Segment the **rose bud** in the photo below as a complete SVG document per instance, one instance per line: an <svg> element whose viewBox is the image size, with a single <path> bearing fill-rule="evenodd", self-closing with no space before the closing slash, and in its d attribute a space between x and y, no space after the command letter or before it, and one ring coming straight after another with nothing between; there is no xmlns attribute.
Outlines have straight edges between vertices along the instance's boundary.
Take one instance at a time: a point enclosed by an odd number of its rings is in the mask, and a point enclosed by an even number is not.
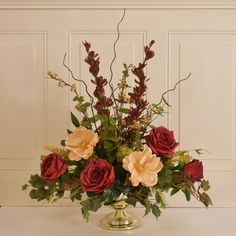
<svg viewBox="0 0 236 236"><path fill-rule="evenodd" d="M194 160L184 165L183 169L185 174L193 183L196 182L200 182L203 177L203 167L202 162L196 159L194 159Z"/></svg>

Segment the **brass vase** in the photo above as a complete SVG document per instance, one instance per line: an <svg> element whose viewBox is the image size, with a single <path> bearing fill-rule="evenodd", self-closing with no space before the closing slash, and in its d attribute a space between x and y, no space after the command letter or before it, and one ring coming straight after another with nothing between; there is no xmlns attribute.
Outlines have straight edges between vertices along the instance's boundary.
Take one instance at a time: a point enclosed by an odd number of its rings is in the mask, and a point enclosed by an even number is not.
<svg viewBox="0 0 236 236"><path fill-rule="evenodd" d="M126 208L129 206L126 202L122 201L119 201L110 206L115 210L115 212L105 215L105 217L101 219L100 224L101 227L105 229L116 231L120 231L129 230L136 228L139 226L140 226L141 222L137 217L132 214L126 212Z"/></svg>

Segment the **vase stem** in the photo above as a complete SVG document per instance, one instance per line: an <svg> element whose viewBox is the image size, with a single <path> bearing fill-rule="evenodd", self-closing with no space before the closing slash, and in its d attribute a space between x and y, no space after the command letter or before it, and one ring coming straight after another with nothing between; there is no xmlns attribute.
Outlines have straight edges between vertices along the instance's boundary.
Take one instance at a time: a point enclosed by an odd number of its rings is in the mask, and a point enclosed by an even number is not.
<svg viewBox="0 0 236 236"><path fill-rule="evenodd" d="M103 228L111 230L118 230L120 231L125 230L129 230L138 227L140 224L140 220L135 216L131 214L127 213L125 209L128 207L128 204L124 203L115 204L111 206L115 209L115 212L107 215L101 220L100 225Z"/></svg>

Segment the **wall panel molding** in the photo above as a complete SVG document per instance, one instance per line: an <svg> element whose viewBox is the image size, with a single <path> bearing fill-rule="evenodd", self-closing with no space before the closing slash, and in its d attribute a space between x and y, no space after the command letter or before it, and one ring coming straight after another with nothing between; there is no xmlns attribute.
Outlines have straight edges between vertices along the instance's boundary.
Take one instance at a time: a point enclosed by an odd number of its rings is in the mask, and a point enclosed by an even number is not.
<svg viewBox="0 0 236 236"><path fill-rule="evenodd" d="M190 142L200 143L202 137L211 140L213 136L222 143L214 144L209 141L208 145L210 149L206 148L210 153L204 156L203 160L207 169L220 171L225 170L236 171L235 146L235 139L236 135L235 124L235 100L236 96L235 89L235 54L236 30L220 31L207 30L205 31L179 31L168 31L168 47L169 51L168 58L168 78L169 84L173 84L173 79L176 79L174 75L178 75L179 79L184 77L184 73L193 72L190 79L179 87L177 95L170 98L176 102L175 119L168 117L170 124L176 128L180 143L187 143L189 138L184 137L188 131L199 134L198 141L189 141ZM200 127L204 127L202 131L198 132L192 122L196 116L196 124L200 124ZM195 109L200 111L200 113L195 112L193 116L187 112L192 105ZM192 102L190 106L184 98L184 94L191 96ZM224 103L222 112L219 112L217 108L221 102ZM220 83L222 77L225 83ZM208 120L212 121L205 125ZM221 145L225 146L223 151ZM199 92L194 92L193 88ZM208 143L205 139L203 143ZM221 144L225 141L225 145ZM207 70L203 69L207 67ZM227 112L229 109L231 112Z"/></svg>
<svg viewBox="0 0 236 236"><path fill-rule="evenodd" d="M168 95L171 107L166 115L155 120L154 126L164 125L174 131L181 149L202 148L210 152L199 157L193 153L193 158L199 158L204 162L205 176L212 184L211 194L215 207L223 206L236 207L236 187L231 185L236 176L236 38L236 1L210 0L140 0L42 0L0 0L0 17L1 75L0 98L3 93L1 112L5 115L0 116L3 136L0 140L0 185L5 186L12 186L1 194L0 201L2 205L35 205L23 192L19 192L20 186L28 181L29 175L40 169L40 156L49 153L42 148L46 144L60 146L60 140L66 138L66 128L74 129L70 122L70 111L75 108L71 98L73 94L67 89L58 88L57 82L47 79L46 73L47 69L55 72L62 78L73 83L67 71L63 66L63 55L68 52L66 61L76 76L90 82L91 76L88 72L88 66L83 62L86 55L82 42L86 40L90 42L94 51L99 53L101 60L101 75L109 79L110 75L109 66L113 57L112 47L117 35L116 26L123 12L122 8L127 8L127 17L121 25L120 38L117 48L117 59L114 64L114 83L122 77L123 62L135 65L143 59L143 46L153 39L157 41L153 48L157 56L148 63L147 74L149 78L147 98L151 102L159 102L162 93L172 87L175 82L192 72L192 76L173 92ZM194 206L194 202L187 205L180 198L170 202L171 206ZM94 86L88 82L92 94ZM219 112L214 104L218 104ZM133 78L130 72L131 83Z"/></svg>
<svg viewBox="0 0 236 236"><path fill-rule="evenodd" d="M111 0L103 1L87 1L83 0L71 1L54 1L0 1L0 9L118 9L122 8L133 9L189 9L236 9L236 1L136 1L115 1Z"/></svg>
<svg viewBox="0 0 236 236"><path fill-rule="evenodd" d="M4 80L2 82L2 89L1 94L5 95L6 101L2 108L5 115L1 120L2 130L6 130L6 135L1 143L0 162L0 170L13 169L25 169L35 167L38 160L34 157L40 155L39 146L43 146L46 141L46 122L48 101L47 100L47 81L40 78L46 74L47 60L46 61L47 46L47 32L34 30L23 31L19 30L0 30L0 46L5 57L2 62L4 66L2 70ZM26 143L19 144L22 139L26 139ZM10 142L12 142L12 148L8 148ZM18 133L16 136L14 132Z"/></svg>

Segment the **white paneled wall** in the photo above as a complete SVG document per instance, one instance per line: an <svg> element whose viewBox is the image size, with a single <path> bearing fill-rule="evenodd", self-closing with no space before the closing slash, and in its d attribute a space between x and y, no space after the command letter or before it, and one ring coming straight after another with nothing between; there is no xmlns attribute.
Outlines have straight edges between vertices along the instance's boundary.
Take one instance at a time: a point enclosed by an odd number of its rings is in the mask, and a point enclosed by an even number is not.
<svg viewBox="0 0 236 236"><path fill-rule="evenodd" d="M236 21L236 2L228 2L160 1L147 2L143 1L86 1L70 1L32 1L0 1L0 99L1 103L0 128L0 187L0 205L37 205L20 188L26 182L30 174L39 169L39 159L45 143L58 144L65 135L66 128L70 127L69 110L73 108L70 93L65 89L58 88L56 82L47 80L46 73L48 69L54 71L67 80L71 79L62 64L64 53L69 53L66 60L78 78L83 78L89 85L91 77L84 62L85 54L82 42L86 40L91 42L93 48L101 55L101 74L109 79L110 75L109 67L113 56L112 45L116 38L116 26L123 13L122 7L127 7L126 16L121 25L121 36L117 46L117 59L114 64L114 82L120 79L123 62L136 64L143 59L143 46L151 40L157 40L154 49L157 55L149 64L147 71L150 78L148 98L154 102L159 101L161 93L167 89L173 87L174 83L192 73L190 79L186 81L173 93L168 96L172 106L165 117L155 123L166 125L174 130L182 148L202 148L208 150L201 158L206 168L206 176L212 184L211 195L216 206L236 207L236 159L235 146L236 128L235 65ZM177 194L175 198L169 200L171 206L199 206L197 202L185 203L183 196ZM65 201L58 204L70 204ZM89 89L93 89L92 84Z"/></svg>

